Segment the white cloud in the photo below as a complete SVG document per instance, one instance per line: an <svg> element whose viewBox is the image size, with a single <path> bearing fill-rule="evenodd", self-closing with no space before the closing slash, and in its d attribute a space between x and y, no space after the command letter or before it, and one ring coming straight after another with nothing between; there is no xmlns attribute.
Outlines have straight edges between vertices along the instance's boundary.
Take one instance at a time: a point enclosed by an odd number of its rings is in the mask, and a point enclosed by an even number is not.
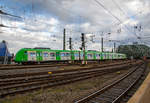
<svg viewBox="0 0 150 103"><path fill-rule="evenodd" d="M149 24L150 20L148 19L150 15L150 2L147 0L128 0L124 1L120 0L115 0L116 2L121 8L125 14L125 16L119 9L111 0L100 1L104 6L122 21L122 25L117 25L119 22L94 1L88 0L47 0L44 2L41 0L33 0L33 3L39 7L34 11L39 13L35 13L34 17L25 17L25 21L20 21L3 18L2 23L9 26L15 27L17 28L1 28L2 31L6 33L0 33L0 40L4 39L9 42L11 52L17 52L20 48L29 47L42 46L46 47L50 47L53 49L62 49L62 42L63 28L65 27L67 30L67 42L69 37L73 37L74 46L75 50L79 48L81 44L80 42L81 38L81 32L90 34L87 34L88 39L89 39L87 44L89 49L94 49L98 50L100 49L102 30L104 33L103 37L106 41L110 39L123 41L129 38L135 38L136 39L133 33L133 25L141 24L143 28L143 33L148 34L149 32ZM20 1L16 0L18 2L29 4L32 2L32 0L24 0ZM111 50L111 45L107 41L106 45L106 50ZM95 43L90 42L91 35L96 35L93 38ZM117 30L121 28L121 33L118 33ZM45 13L40 13L42 9ZM108 35L109 31L112 33ZM127 30L126 26L130 29ZM132 42L131 40L126 43ZM51 4L51 6L48 5Z"/></svg>

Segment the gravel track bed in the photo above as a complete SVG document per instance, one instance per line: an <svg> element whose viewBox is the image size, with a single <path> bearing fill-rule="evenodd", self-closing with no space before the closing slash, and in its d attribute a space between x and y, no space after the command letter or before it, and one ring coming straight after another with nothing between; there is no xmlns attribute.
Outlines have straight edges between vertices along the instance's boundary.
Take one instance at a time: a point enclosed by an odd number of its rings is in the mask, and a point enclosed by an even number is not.
<svg viewBox="0 0 150 103"><path fill-rule="evenodd" d="M43 67L41 68L36 68L26 69L22 69L18 70L20 69L12 70L0 70L0 75L5 75L12 74L16 74L29 73L35 73L40 71L41 72L48 72L56 70L59 70L61 68L59 67Z"/></svg>
<svg viewBox="0 0 150 103"><path fill-rule="evenodd" d="M123 74L127 72L129 70L121 70L121 71L113 73L111 73L98 77L82 81L61 86L59 86L51 88L44 90L39 90L32 93L26 93L22 95L18 95L13 97L9 97L9 96L1 100L0 101L2 103L73 103L73 101L82 96L88 95L86 94L89 93L93 92L98 89L104 87L102 86L106 85L116 79L120 78Z"/></svg>
<svg viewBox="0 0 150 103"><path fill-rule="evenodd" d="M64 70L75 69L80 68L93 67L91 66L93 65L89 66L88 65L83 67L81 66L77 66L79 65L75 66L77 65L73 66L63 66L49 67L34 68L27 69L23 69L9 70L0 70L0 74L1 76L4 75L8 75L13 74L11 75L16 74L30 73L45 72L49 72L59 70Z"/></svg>
<svg viewBox="0 0 150 103"><path fill-rule="evenodd" d="M83 66L79 65L75 65L71 66L73 65L67 66L63 66L49 67L41 67L37 68L39 67L35 68L33 68L27 69L29 68L25 69L19 69L13 70L15 69L9 70L0 70L0 76L7 75L13 74L11 75L17 74L30 73L45 72L49 72L59 70L64 70L75 69L80 68L78 69L83 68L93 67L98 66L105 65L107 64L92 64L90 65ZM114 63L118 63L116 62L112 62L112 64Z"/></svg>

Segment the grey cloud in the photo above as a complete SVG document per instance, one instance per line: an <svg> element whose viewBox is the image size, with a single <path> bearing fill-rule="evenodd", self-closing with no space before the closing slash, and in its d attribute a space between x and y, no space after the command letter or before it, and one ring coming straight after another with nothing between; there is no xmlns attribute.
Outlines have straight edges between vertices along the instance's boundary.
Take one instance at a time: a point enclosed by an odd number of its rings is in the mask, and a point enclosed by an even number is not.
<svg viewBox="0 0 150 103"><path fill-rule="evenodd" d="M28 17L27 24L23 24L22 26L24 27L26 31L29 30L28 32L30 33L31 37L25 36L23 35L27 35L26 33L15 31L19 33L21 33L16 37L19 37L19 39L13 38L15 39L12 39L17 41L13 43L19 42L23 42L22 47L26 47L30 44L36 44L31 46L31 47L40 45L41 46L48 46L55 47L52 45L45 42L43 41L48 41L53 42L54 39L56 39L57 43L55 43L57 48L53 48L55 49L61 49L62 47L62 31L65 26L67 30L67 41L69 37L73 37L74 42L78 42L78 44L73 48L78 48L80 45L79 41L80 41L81 32L90 33L92 33L97 36L95 36L95 43L89 43L88 48L89 49L99 49L100 47L96 48L96 46L100 45L100 41L102 30L104 33L104 38L109 39L120 40L125 41L127 44L134 41L132 39L137 40L137 39L133 33L134 32L133 27L135 25L134 22L141 24L143 28L142 35L145 34L149 34L148 30L150 27L149 23L150 19L148 19L150 16L150 1L148 0L115 0L125 13L126 15L123 14L112 1L113 0L99 0L101 3L105 5L108 10L109 10L122 21L127 21L128 18L126 16L128 16L133 17L131 16L136 15L135 17L131 18L130 17L130 22L125 25L131 30L127 31L123 24L122 27L117 25L120 22L114 18L94 1L95 0L20 0L12 0L14 1L24 3L25 5L29 5L33 2L34 9L33 11L38 13L40 14L35 13L36 17L39 15L43 15L45 18L40 17L36 19L37 23L33 22L29 19L33 19L32 17ZM56 25L52 25L48 23L50 17L52 17L59 21L60 22ZM117 33L117 29L120 29L118 28L122 28L122 32L119 34ZM7 39L6 40L11 37L4 37L4 34L0 34L2 38L3 38ZM43 33L39 36L40 32L45 32L43 31L47 31L52 33L47 34L47 32ZM109 43L105 45L107 49L108 48L111 47ZM49 35L51 39L45 39L47 35ZM134 7L131 7L133 2L135 2ZM111 35L105 35L109 32L111 32ZM48 28L51 28L53 27L56 28L51 30ZM37 39L41 44L36 42ZM39 19L43 19L42 23ZM44 39L42 40L39 39L43 37ZM18 44L18 48L21 48L21 44L20 47ZM142 13L141 14L138 12L142 11ZM45 14L41 13L45 11ZM139 35L139 32L137 32L137 35ZM37 33L39 35L34 35ZM129 38L133 38L131 39L129 40ZM29 41L29 43L26 42ZM14 47L14 45L11 46Z"/></svg>

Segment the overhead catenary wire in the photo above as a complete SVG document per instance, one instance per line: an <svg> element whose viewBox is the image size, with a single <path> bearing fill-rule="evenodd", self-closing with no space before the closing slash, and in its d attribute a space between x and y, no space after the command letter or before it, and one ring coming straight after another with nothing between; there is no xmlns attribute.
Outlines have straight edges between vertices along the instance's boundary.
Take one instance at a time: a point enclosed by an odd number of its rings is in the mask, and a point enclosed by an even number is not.
<svg viewBox="0 0 150 103"><path fill-rule="evenodd" d="M132 19L130 17L126 15L126 14L122 9L116 2L115 0L112 0L113 2L123 14L124 15L129 19ZM139 38L136 34L136 32L132 33L135 34L135 35L137 38L138 39ZM128 27L125 28L130 29ZM141 40L140 39L140 41L141 41Z"/></svg>
<svg viewBox="0 0 150 103"><path fill-rule="evenodd" d="M111 1L115 4L116 8L117 6L118 8L122 13L124 15L129 19L131 18L125 15L127 14L123 11L123 10L118 4L115 0L113 0Z"/></svg>
<svg viewBox="0 0 150 103"><path fill-rule="evenodd" d="M109 13L109 14L120 22L121 22L120 19L113 14L112 13L112 12L107 9L104 5L97 0L93 0L98 4Z"/></svg>
<svg viewBox="0 0 150 103"><path fill-rule="evenodd" d="M121 25L123 22L122 20L121 20L117 17L111 12L101 3L97 0L94 0L104 9L113 17L120 22ZM139 40L138 34L137 36L136 32L131 31L124 23L124 26L128 31L129 32L134 34L137 38L137 41L138 39L141 43L142 42L140 38ZM118 8L119 8L121 12L123 12L123 13L127 18L131 19L127 16L126 15L120 7L118 7L120 6L115 3ZM143 51L143 50L142 49L142 51Z"/></svg>
<svg viewBox="0 0 150 103"><path fill-rule="evenodd" d="M98 4L105 10L113 17L121 23L123 23L123 21L122 21L117 17L110 11L101 3L97 0L94 1ZM125 25L124 24L125 28L129 31L127 32L133 33L138 39L138 36L133 32Z"/></svg>

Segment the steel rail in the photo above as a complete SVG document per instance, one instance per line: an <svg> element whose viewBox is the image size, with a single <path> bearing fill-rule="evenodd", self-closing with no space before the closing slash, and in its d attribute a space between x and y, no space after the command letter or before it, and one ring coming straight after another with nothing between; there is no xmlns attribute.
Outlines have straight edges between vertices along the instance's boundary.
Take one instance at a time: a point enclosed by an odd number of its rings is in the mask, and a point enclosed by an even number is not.
<svg viewBox="0 0 150 103"><path fill-rule="evenodd" d="M52 74L60 73L64 73L71 72L80 71L91 70L95 69L100 68L110 67L119 65L128 64L129 63L131 65L135 63L131 62L133 63L127 62L123 63L125 62L121 63L107 65L103 65L92 67L81 68L66 70L52 70L48 71L54 73ZM46 72L39 72L29 73L11 74L7 75L9 74L5 75L1 75L0 78L0 79L13 78L22 77L26 77L40 75L47 75L48 74L47 70Z"/></svg>
<svg viewBox="0 0 150 103"><path fill-rule="evenodd" d="M47 67L51 67L64 66L68 66L77 65L75 64L39 64L37 65L23 65L25 66L19 65L12 65L6 66L8 65L4 66L6 65L0 65L0 70L15 70L20 69L18 70L23 69L31 69L36 68ZM122 61L118 63L128 62L127 63L131 61L129 60L127 61ZM117 65L117 62L113 63L110 64L115 64L116 63ZM107 63L102 64L105 65L107 65ZM109 64L108 63L108 65L109 65Z"/></svg>
<svg viewBox="0 0 150 103"><path fill-rule="evenodd" d="M35 82L35 84L30 83L30 85L26 84L18 85L10 87L3 87L2 90L7 90L2 92L1 92L0 96L2 97L5 96L19 93L26 92L32 90L34 90L44 88L56 86L70 83L77 81L84 80L90 78L99 76L107 73L116 71L122 69L118 67L117 69L110 71L102 71L104 72L100 71L98 72L96 71L82 72L86 74L84 74L80 73L80 76L77 72L75 75L71 75L66 77L67 76L63 75L64 77L63 79L60 75L60 78L53 79L50 81L40 82L42 81L38 82ZM21 89L13 90L14 91L9 91L9 89L13 88L17 88L18 86L18 88L22 87ZM24 88L25 87L27 88ZM7 91L9 92L6 92Z"/></svg>
<svg viewBox="0 0 150 103"><path fill-rule="evenodd" d="M137 67L128 73L128 74L121 78L110 84L95 92L86 97L83 98L75 102L76 103L85 103L98 96L103 94L104 92L108 90L114 86L118 83L119 83L123 80L125 79L140 68L140 66L135 66ZM111 101L108 102L111 103L116 103L116 100L117 102L119 98L120 100L120 96L121 98L123 94L124 95L130 88L131 87L135 84L131 83L133 84L131 85L122 93L120 94L122 95L117 96L117 98L115 100ZM141 77L138 76L136 80L135 79L134 83ZM92 102L94 103L94 101ZM97 103L99 103L98 101Z"/></svg>
<svg viewBox="0 0 150 103"><path fill-rule="evenodd" d="M20 79L18 79L12 80L14 79L8 80L1 80L0 83L0 87L4 85L7 86L5 85L10 85L8 86L20 83L31 82L32 80L32 82L36 81L40 80L38 81L47 80L47 79L50 80L56 79L59 78L57 79L64 77L70 77L74 75L81 75L82 77L82 75L90 73L91 74L92 73L99 72L103 72L101 73L106 72L107 72L115 70L120 70L118 69L124 68L129 66L131 65L121 65L123 66L119 66L111 67L107 69L99 69L87 70L74 72L64 73L60 73L52 75L48 75L48 74L42 77L34 78L35 77L31 78L27 78L29 77L22 79L24 78Z"/></svg>
<svg viewBox="0 0 150 103"><path fill-rule="evenodd" d="M66 74L56 77L58 76L52 77L53 76L48 76L47 78L39 80L32 80L32 83L31 81L27 82L29 81L24 81L25 84L20 84L23 83L24 82L22 82L16 83L18 82L14 83L12 84L14 85L11 84L10 83L0 84L0 88L1 86L0 90L6 90L11 88L24 87L32 85L40 84L38 83L43 84L49 82L53 82L58 81L72 79L82 77L89 76L97 74L101 74L110 73L120 70L123 68L127 67L125 66L121 68L112 69L112 70L110 69L106 71L107 70L101 71L102 70L92 71L84 72L76 73ZM15 85L13 84L18 84L20 85Z"/></svg>

